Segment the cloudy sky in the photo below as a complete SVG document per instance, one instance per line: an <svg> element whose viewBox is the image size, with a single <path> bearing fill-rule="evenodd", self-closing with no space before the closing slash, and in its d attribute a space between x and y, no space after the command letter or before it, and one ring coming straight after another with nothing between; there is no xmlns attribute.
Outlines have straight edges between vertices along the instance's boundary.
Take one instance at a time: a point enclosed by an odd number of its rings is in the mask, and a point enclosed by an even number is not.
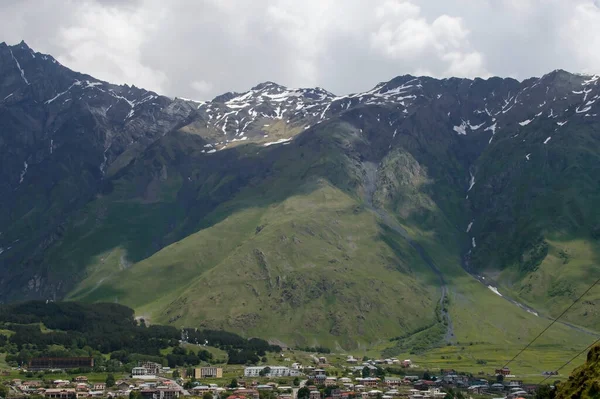
<svg viewBox="0 0 600 399"><path fill-rule="evenodd" d="M419 74L439 77L458 76L468 77L497 75L521 78L540 75L558 68L587 73L600 72L600 0L168 0L2 0L0 4L0 40L14 45L23 39L37 51L51 54L67 67L116 83L129 83L168 95L207 100L226 91L244 91L262 81L270 80L291 87L321 86L337 94L364 91L377 83L402 74Z"/></svg>

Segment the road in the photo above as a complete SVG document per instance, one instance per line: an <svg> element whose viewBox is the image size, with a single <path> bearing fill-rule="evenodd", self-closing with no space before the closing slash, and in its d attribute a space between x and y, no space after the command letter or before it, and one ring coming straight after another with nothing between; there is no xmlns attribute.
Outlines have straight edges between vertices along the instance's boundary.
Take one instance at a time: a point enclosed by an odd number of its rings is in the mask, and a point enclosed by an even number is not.
<svg viewBox="0 0 600 399"><path fill-rule="evenodd" d="M297 399L298 397L298 393L299 389L305 386L307 382L307 380L301 380L299 386L297 387L295 387L292 389L293 393L293 399Z"/></svg>

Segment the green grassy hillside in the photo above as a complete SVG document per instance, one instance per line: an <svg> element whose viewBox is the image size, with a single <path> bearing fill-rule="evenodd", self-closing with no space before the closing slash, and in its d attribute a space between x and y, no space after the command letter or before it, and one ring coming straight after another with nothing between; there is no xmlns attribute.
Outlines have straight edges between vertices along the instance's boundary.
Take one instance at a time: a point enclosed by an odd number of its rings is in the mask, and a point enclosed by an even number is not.
<svg viewBox="0 0 600 399"><path fill-rule="evenodd" d="M588 352L585 364L574 370L568 381L562 383L558 385L555 399L579 398L584 399L594 399L600 397L600 346L595 346Z"/></svg>

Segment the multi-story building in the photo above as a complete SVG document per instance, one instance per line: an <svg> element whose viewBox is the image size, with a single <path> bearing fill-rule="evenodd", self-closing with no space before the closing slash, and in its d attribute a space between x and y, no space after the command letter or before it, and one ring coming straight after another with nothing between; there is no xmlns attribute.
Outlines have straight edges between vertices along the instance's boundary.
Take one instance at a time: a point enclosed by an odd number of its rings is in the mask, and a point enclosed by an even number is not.
<svg viewBox="0 0 600 399"><path fill-rule="evenodd" d="M244 370L244 377L258 377L262 375L269 377L285 377L290 376L294 377L296 376L300 376L300 371L295 369L291 369L287 367L281 366L254 366L250 367L246 367ZM265 372L262 371L265 370Z"/></svg>
<svg viewBox="0 0 600 399"><path fill-rule="evenodd" d="M162 369L162 365L158 363L148 361L144 361L139 363L139 367L142 367L148 370L147 375L158 375Z"/></svg>
<svg viewBox="0 0 600 399"><path fill-rule="evenodd" d="M195 368L194 371L194 378L198 379L205 378L222 378L223 374L223 372L222 368L216 367L202 367L200 368Z"/></svg>
<svg viewBox="0 0 600 399"><path fill-rule="evenodd" d="M75 389L67 388L63 388L61 389L49 389L45 390L44 394L45 398L54 399L72 399L76 398L76 393Z"/></svg>
<svg viewBox="0 0 600 399"><path fill-rule="evenodd" d="M135 377L136 376L144 376L149 375L148 370L144 367L133 367L132 370L131 375Z"/></svg>

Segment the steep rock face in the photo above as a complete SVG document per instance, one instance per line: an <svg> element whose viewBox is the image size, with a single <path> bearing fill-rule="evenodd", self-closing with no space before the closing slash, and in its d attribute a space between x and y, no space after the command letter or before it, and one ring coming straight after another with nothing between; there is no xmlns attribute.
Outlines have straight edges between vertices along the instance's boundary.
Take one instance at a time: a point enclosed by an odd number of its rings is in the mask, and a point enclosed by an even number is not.
<svg viewBox="0 0 600 399"><path fill-rule="evenodd" d="M52 296L57 287L42 289L45 271L36 269L46 251L61 237L68 214L90 200L99 192L107 174L114 173L158 138L183 124L196 111L184 101L173 101L163 96L134 87L112 85L70 70L48 55L36 53L23 42L15 46L0 45L0 119L2 123L0 134L0 223L3 227L0 242L3 254L0 284L3 291L26 288L35 295Z"/></svg>
<svg viewBox="0 0 600 399"><path fill-rule="evenodd" d="M558 399L568 399L572 398L591 399L596 398L600 396L600 346L595 346L588 352L585 364L574 370L568 380L558 385L555 398Z"/></svg>

